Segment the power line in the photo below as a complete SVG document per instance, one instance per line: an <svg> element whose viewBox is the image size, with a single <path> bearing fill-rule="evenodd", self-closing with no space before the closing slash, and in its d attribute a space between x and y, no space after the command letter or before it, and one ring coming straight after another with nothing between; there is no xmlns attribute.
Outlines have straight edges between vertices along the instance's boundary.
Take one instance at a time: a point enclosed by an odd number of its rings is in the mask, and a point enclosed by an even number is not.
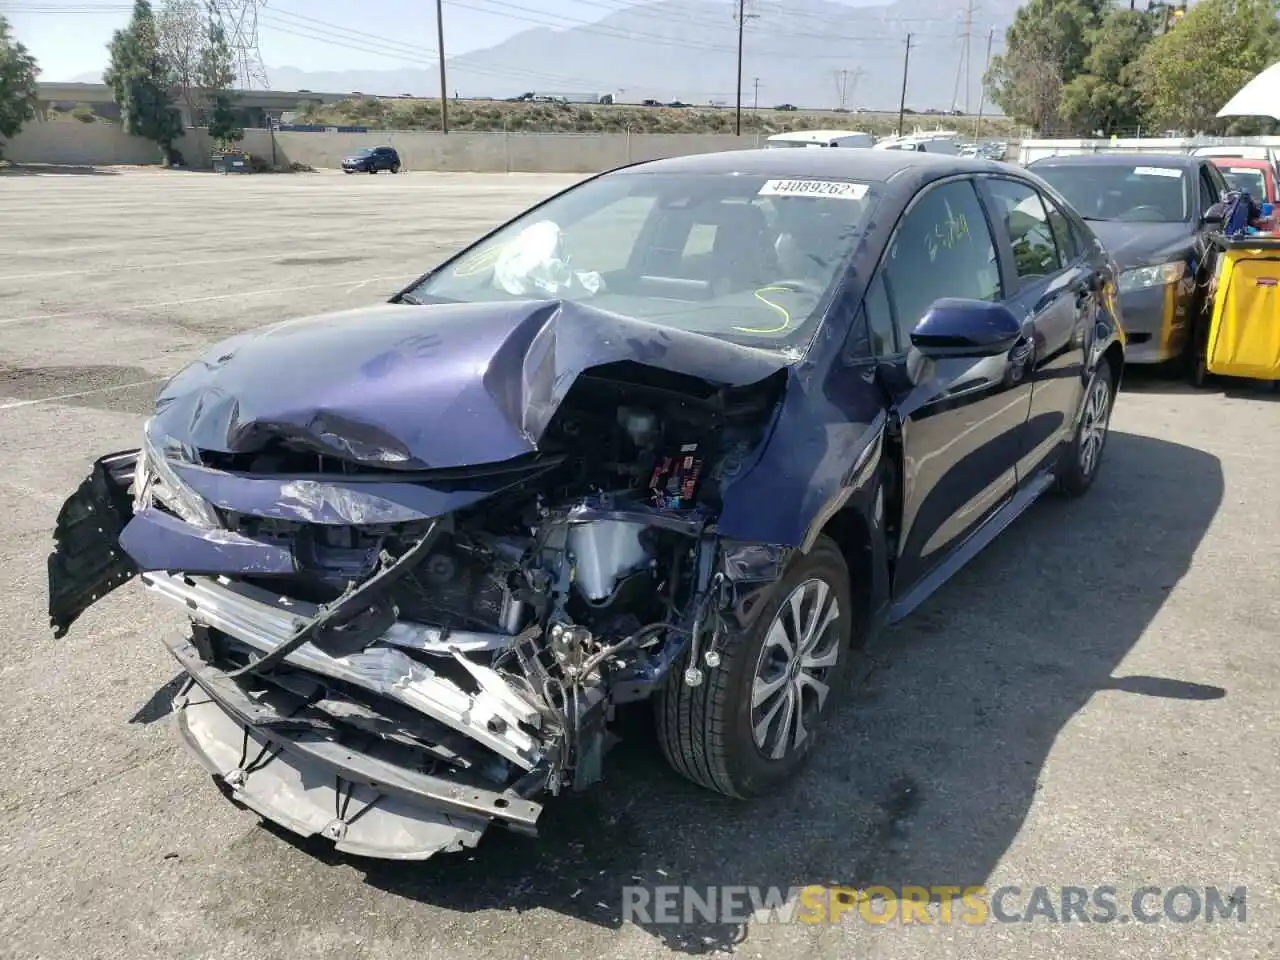
<svg viewBox="0 0 1280 960"><path fill-rule="evenodd" d="M549 16L543 12L504 0L449 0L454 6L541 26L569 26L578 31L621 40L649 41L701 52L736 53L735 49L727 45L704 43L628 29L623 30L580 18ZM371 34L271 6L263 12L263 18L284 16L293 20L288 31L279 20L275 20L275 31L312 39L321 39L329 45L361 50L366 39L380 47L396 46L403 50L405 45ZM841 43L883 45L883 36L848 36L829 32L807 33L771 28L762 38L765 42L788 37ZM33 0L18 7L25 12L59 14L82 10L96 13L130 10L129 6L117 3L79 4L74 7L58 6ZM771 59L792 59L815 60L847 59L848 52L826 54L790 53L773 49L760 51ZM894 56L883 52L873 51L862 55L862 59L879 59ZM425 51L436 57L436 52L416 46L412 60ZM496 75L510 72L488 67L481 71ZM921 48L920 36L929 36L914 31L914 45ZM616 13L623 8L606 7L597 0L590 1ZM902 18L932 22L943 22L937 18ZM783 15L790 18L795 12L787 11ZM934 39L942 39L944 35L935 33Z"/></svg>

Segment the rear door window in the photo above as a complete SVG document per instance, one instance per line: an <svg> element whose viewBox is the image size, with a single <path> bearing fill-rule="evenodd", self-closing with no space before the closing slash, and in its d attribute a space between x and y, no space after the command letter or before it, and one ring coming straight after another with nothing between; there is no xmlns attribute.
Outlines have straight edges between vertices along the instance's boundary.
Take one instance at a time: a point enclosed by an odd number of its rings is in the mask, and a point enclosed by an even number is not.
<svg viewBox="0 0 1280 960"><path fill-rule="evenodd" d="M1060 251L1041 194L1030 185L1006 179L992 178L986 182L995 205L994 216L997 228L1005 230L1012 247L1017 275L1022 281L1034 281L1054 274L1065 266L1066 260Z"/></svg>
<svg viewBox="0 0 1280 960"><path fill-rule="evenodd" d="M1053 200L1041 192L1041 198L1047 213L1052 233L1064 263L1070 263L1083 254L1083 248L1078 242L1078 237L1072 227L1069 219Z"/></svg>

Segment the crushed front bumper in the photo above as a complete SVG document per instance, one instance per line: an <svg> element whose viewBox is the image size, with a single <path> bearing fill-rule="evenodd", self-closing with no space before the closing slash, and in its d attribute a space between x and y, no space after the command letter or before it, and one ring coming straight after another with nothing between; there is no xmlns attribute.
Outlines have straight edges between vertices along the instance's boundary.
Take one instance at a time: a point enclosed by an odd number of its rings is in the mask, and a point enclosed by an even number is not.
<svg viewBox="0 0 1280 960"><path fill-rule="evenodd" d="M187 749L214 778L225 785L233 800L302 837L325 836L342 852L385 859L417 860L474 846L490 823L496 820L511 828L533 833L541 806L511 791L491 791L409 769L339 741L286 694L252 699L222 672L202 662L192 644L184 640L166 644L190 677L174 704L176 726Z"/></svg>
<svg viewBox="0 0 1280 960"><path fill-rule="evenodd" d="M474 662L468 667L479 688L472 693L383 640L360 653L335 658L306 643L284 659L287 666L397 702L484 747L516 770L516 782L503 791L482 785L479 777L446 766L444 775L416 769L374 735L352 735L295 690L273 688L251 694L225 671L203 659L196 644L183 638L166 644L190 679L173 704L182 740L206 770L226 787L232 799L303 837L325 836L344 852L387 859L415 860L474 845L491 822L522 832L534 833L541 806L529 798L546 786L547 772L540 742L531 732L542 720L493 670ZM186 609L197 632L211 629L261 653L270 653L315 612L311 607L239 582L150 572L140 578L149 591ZM387 637L420 642L420 637L397 637L394 627Z"/></svg>

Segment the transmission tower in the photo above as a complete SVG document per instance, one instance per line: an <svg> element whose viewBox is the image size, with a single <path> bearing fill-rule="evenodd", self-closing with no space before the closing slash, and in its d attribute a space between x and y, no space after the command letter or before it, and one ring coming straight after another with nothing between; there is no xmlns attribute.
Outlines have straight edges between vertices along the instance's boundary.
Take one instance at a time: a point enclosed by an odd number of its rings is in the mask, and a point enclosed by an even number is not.
<svg viewBox="0 0 1280 960"><path fill-rule="evenodd" d="M834 71L839 110L843 111L848 108L848 103L853 94L855 88L864 71L863 67L857 67L852 70L842 69Z"/></svg>
<svg viewBox="0 0 1280 960"><path fill-rule="evenodd" d="M210 6L223 29L235 63L238 83L242 89L268 89L268 80L259 47L258 32L258 10L265 5L266 0L210 0Z"/></svg>

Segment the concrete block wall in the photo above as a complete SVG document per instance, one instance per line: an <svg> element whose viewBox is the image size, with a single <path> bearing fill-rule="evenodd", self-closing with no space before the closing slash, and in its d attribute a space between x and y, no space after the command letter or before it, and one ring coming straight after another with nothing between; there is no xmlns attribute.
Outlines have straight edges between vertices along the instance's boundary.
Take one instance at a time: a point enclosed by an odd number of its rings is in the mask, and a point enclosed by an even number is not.
<svg viewBox="0 0 1280 960"><path fill-rule="evenodd" d="M396 147L407 170L449 172L538 172L593 173L641 160L758 146L756 137L707 134L654 134L592 133L584 134L459 132L447 134L419 131L375 131L367 134L282 132L275 134L276 152L283 162L300 162L319 169L338 169L343 157L367 146L388 145Z"/></svg>
<svg viewBox="0 0 1280 960"><path fill-rule="evenodd" d="M592 173L643 160L725 150L754 148L762 142L757 135L588 133L584 134L439 132L413 131L375 131L367 134L278 132L248 129L242 147L280 166L298 162L318 169L339 169L343 157L363 147L388 144L397 147L407 170L450 172L541 172ZM160 152L154 144L128 135L117 123L59 121L28 124L14 139L3 145L4 156L13 162L82 165L139 165L160 163ZM177 145L190 167L207 166L211 143L204 130L189 130Z"/></svg>
<svg viewBox="0 0 1280 960"><path fill-rule="evenodd" d="M119 124L105 122L83 123L72 120L59 120L50 122L35 122L26 124L18 135L0 145L4 158L15 163L37 163L67 165L141 165L158 164L161 160L160 150L153 142L128 135ZM208 164L209 141L205 131L191 129L176 145L190 165Z"/></svg>

